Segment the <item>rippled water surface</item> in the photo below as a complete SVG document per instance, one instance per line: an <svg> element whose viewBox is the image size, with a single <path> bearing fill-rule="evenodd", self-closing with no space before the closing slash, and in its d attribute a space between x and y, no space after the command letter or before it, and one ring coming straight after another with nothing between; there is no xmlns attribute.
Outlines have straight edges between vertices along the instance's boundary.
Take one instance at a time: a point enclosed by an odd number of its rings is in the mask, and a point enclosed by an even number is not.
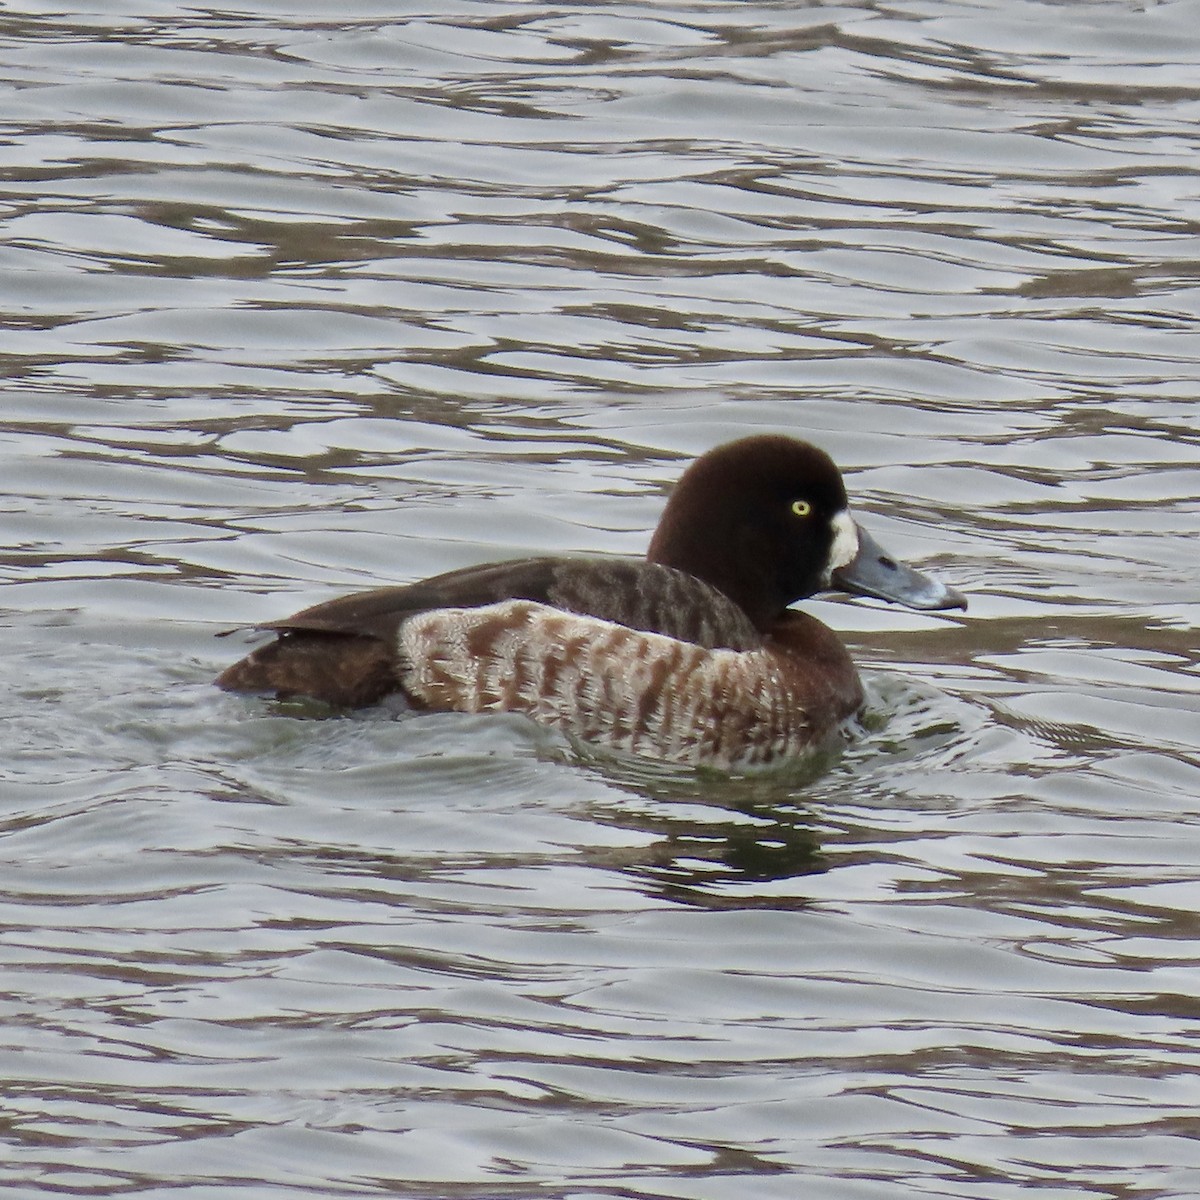
<svg viewBox="0 0 1200 1200"><path fill-rule="evenodd" d="M134 1L81 11L29 4L0 14L0 636L0 1184L15 1195L667 1198L1190 1197L1200 1194L1200 839L1199 504L1200 4L1176 3L621 4L319 4L208 9ZM809 604L849 642L872 692L863 731L840 753L743 778L612 760L510 720L376 711L340 718L215 692L209 681L246 643L212 635L347 591L526 552L642 552L671 480L702 449L756 429L810 436L841 462L861 520L897 551L971 593L968 615L925 616L847 600Z"/></svg>

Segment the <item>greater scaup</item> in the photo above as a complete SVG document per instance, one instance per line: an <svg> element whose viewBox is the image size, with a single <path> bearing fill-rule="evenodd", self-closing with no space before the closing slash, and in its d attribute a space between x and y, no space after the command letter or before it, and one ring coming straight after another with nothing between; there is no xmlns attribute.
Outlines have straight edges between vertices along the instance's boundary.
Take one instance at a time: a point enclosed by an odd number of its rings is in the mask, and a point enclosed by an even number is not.
<svg viewBox="0 0 1200 1200"><path fill-rule="evenodd" d="M850 515L841 473L826 453L799 439L769 435L747 437L710 451L690 464L672 493L643 561L573 557L528 558L465 568L412 584L363 592L320 604L264 627L278 637L227 669L215 682L227 690L314 697L340 707L362 707L398 691L416 708L473 712L512 711L589 741L625 751L689 764L748 765L802 752L861 707L864 693L847 651L829 627L788 605L830 588L932 610L967 607L961 594L889 557Z"/></svg>

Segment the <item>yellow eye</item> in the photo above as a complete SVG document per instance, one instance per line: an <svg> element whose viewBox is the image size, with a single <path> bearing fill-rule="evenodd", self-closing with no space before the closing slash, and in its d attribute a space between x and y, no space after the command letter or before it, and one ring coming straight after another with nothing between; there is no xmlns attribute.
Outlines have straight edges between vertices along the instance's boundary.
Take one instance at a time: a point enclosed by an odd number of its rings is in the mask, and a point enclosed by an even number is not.
<svg viewBox="0 0 1200 1200"><path fill-rule="evenodd" d="M811 503L805 500L799 499L792 502L791 507L791 512L798 517L808 517L812 511L812 507Z"/></svg>

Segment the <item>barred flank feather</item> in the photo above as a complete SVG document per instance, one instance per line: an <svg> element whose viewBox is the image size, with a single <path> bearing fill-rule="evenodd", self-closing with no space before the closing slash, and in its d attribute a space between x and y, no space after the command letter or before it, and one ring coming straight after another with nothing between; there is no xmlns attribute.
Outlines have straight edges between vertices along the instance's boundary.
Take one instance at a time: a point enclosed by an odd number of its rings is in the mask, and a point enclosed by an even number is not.
<svg viewBox="0 0 1200 1200"><path fill-rule="evenodd" d="M404 622L398 633L399 675L404 690L415 702L429 708L476 712L522 712L540 723L616 749L691 764L748 765L798 753L855 710L862 701L856 677L836 695L811 673L811 651L824 627L798 613L788 639L770 639L754 651L715 650L526 601L511 601L478 608L439 610L418 614ZM801 662L785 643L801 630L808 662ZM832 634L827 640L844 656Z"/></svg>

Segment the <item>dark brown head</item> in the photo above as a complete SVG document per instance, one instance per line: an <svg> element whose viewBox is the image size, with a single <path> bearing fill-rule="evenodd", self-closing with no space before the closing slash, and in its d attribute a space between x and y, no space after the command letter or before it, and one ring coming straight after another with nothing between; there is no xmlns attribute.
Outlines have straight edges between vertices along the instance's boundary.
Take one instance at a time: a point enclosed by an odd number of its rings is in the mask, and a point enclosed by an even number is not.
<svg viewBox="0 0 1200 1200"><path fill-rule="evenodd" d="M711 584L741 606L760 631L769 628L789 604L834 586L922 608L966 607L960 595L892 560L860 530L849 513L846 491L838 468L825 452L803 441L779 435L751 436L714 449L693 462L676 485L648 549L647 560L683 570Z"/></svg>

